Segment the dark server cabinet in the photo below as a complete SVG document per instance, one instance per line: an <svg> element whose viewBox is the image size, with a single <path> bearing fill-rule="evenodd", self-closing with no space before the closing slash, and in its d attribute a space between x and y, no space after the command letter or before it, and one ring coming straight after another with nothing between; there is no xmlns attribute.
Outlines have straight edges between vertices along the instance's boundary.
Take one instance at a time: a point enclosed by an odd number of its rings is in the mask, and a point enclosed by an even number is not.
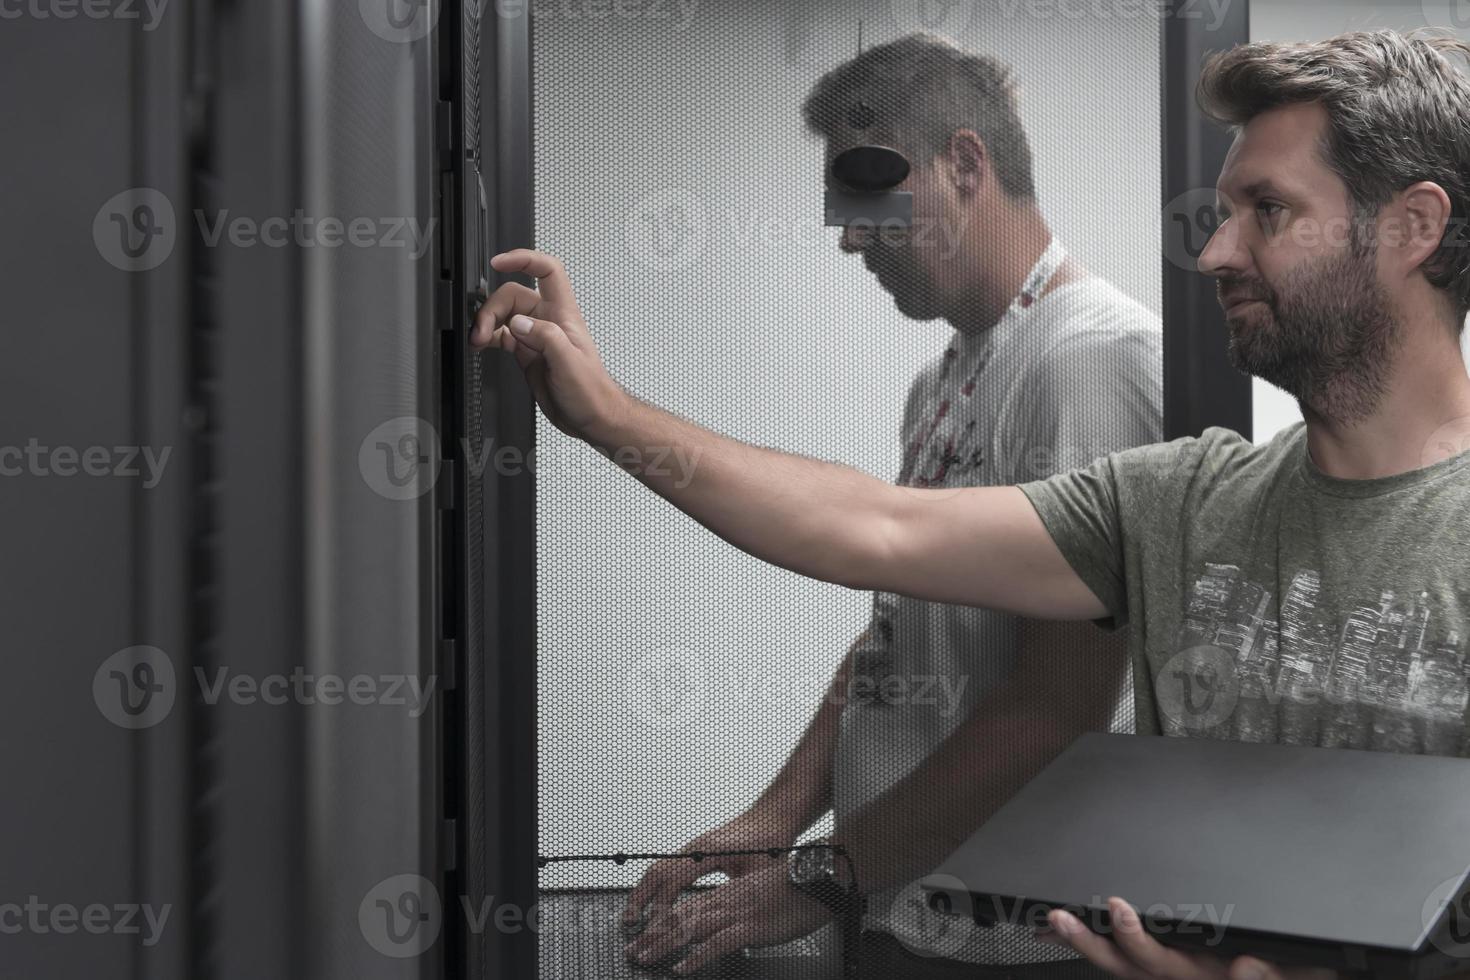
<svg viewBox="0 0 1470 980"><path fill-rule="evenodd" d="M7 531L4 609L15 681L3 695L6 739L5 783L13 792L4 814L4 901L132 909L129 930L27 930L3 940L6 969L30 974L152 977L475 977L491 975L461 908L479 900L485 847L484 597L487 591L480 480L463 453L511 394L484 386L465 334L497 210L479 144L484 97L479 5L188 1L166 5L146 23L120 16L8 16L1 36L7 99L6 210L30 230L8 238L4 445L106 449L118 472L87 479L25 472L0 481ZM390 919L434 892L439 920ZM300 676L344 683L271 700ZM142 908L166 917L151 935ZM371 697L342 696L355 678Z"/></svg>

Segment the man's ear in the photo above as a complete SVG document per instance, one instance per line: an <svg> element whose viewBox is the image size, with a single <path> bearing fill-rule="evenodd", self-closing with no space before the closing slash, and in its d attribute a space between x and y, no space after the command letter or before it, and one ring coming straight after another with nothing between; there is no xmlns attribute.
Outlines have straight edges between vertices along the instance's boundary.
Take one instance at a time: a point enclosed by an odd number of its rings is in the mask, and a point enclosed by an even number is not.
<svg viewBox="0 0 1470 980"><path fill-rule="evenodd" d="M1463 228L1453 226L1452 207L1447 194L1440 185L1431 181L1419 181L1400 191L1400 209L1407 227L1397 243L1403 246L1403 258L1406 270L1420 267L1438 248L1447 231L1451 237L1463 234Z"/></svg>
<svg viewBox="0 0 1470 980"><path fill-rule="evenodd" d="M945 152L940 158L951 181L958 190L967 195L977 194L985 180L990 164L988 150L982 139L973 130L961 129L952 134Z"/></svg>

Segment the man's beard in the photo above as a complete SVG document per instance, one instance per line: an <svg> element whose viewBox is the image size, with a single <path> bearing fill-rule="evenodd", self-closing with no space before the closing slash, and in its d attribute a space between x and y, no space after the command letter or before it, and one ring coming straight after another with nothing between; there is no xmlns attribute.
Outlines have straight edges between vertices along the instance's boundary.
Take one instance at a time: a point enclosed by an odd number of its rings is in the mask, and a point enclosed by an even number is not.
<svg viewBox="0 0 1470 980"><path fill-rule="evenodd" d="M1353 246L1335 257L1300 263L1276 289L1258 281L1247 285L1222 279L1220 292L1259 297L1263 304L1230 321L1229 357L1234 367L1285 390L1316 415L1345 425L1371 415L1386 394L1393 358L1402 341L1402 328L1388 306L1387 299L1376 278L1375 251Z"/></svg>

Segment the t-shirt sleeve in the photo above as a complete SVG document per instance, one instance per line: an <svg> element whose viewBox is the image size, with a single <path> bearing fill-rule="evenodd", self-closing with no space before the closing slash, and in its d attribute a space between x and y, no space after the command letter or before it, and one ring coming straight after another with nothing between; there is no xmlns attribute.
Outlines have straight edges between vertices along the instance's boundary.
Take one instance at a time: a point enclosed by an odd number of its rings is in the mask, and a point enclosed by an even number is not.
<svg viewBox="0 0 1470 980"><path fill-rule="evenodd" d="M1108 453L1157 442L1163 438L1162 401L1162 355L1159 336L1143 328L1107 329L1100 327L1078 331L1036 359L1022 379L1010 422L1026 439L1021 479L1040 479L1085 466Z"/></svg>
<svg viewBox="0 0 1470 980"><path fill-rule="evenodd" d="M1092 621L1101 628L1112 632L1128 622L1127 591L1117 485L1114 472L1115 460L1122 453L1115 453L1098 459L1087 466L1018 485L1036 510L1048 532L1071 567L1104 605L1108 614Z"/></svg>
<svg viewBox="0 0 1470 980"><path fill-rule="evenodd" d="M1108 328L1103 324L1077 331L1036 359L1019 387L1010 418L1029 448L1016 479L1033 481L1020 484L1070 564L1109 610L1109 615L1093 622L1105 630L1115 630L1127 622L1126 581L1119 490L1111 454L1160 442L1162 435L1161 351L1157 335L1140 328Z"/></svg>
<svg viewBox="0 0 1470 980"><path fill-rule="evenodd" d="M1160 522L1178 520L1184 508L1182 494L1209 461L1249 443L1228 429L1209 427L1198 437L1186 437L1112 452L1083 467L1019 485L1070 566L1103 603L1109 615L1093 621L1108 631L1124 626L1131 618L1130 599L1142 600L1146 590L1137 580L1149 559L1145 542L1150 539L1160 547L1177 545L1177 535L1158 533Z"/></svg>

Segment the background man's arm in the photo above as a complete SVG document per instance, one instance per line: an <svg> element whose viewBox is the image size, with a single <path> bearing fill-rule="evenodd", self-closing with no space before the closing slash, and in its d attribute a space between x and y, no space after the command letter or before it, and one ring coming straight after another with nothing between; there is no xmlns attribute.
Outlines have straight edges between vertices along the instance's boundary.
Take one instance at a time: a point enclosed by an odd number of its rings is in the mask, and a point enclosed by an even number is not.
<svg viewBox="0 0 1470 980"><path fill-rule="evenodd" d="M842 708L854 651L867 634L860 634L836 670L827 693L799 742L779 772L756 802L722 825L711 829L690 842L684 850L719 851L788 846L830 808L833 764ZM685 860L665 859L651 865L628 895L623 914L626 923L636 922L650 905L660 910L669 907L682 891L710 872L723 872L733 880L770 866L771 860L762 856L744 855L710 858L698 864Z"/></svg>
<svg viewBox="0 0 1470 980"><path fill-rule="evenodd" d="M851 646L834 673L826 694L798 743L788 757L782 768L752 808L759 809L784 823L794 840L830 809L832 804L832 778L842 710L845 703L855 650L864 641L864 632Z"/></svg>
<svg viewBox="0 0 1470 980"><path fill-rule="evenodd" d="M933 870L999 807L1083 732L1107 730L1127 672L1127 648L1123 631L1104 634L1091 624L1022 620L1020 654L1013 675L980 699L970 716L919 766L872 803L835 827L834 840L849 849L862 891L871 892L906 883Z"/></svg>

